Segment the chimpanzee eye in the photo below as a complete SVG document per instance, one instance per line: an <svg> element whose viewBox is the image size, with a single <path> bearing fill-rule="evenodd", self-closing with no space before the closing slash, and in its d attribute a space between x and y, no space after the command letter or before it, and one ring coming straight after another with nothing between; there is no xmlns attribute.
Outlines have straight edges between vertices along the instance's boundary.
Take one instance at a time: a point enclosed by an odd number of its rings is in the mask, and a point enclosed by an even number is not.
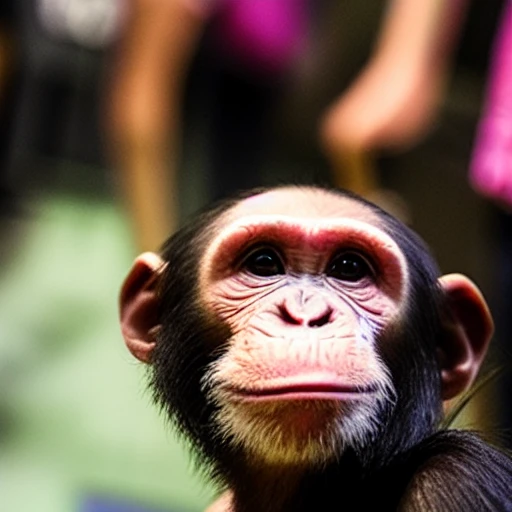
<svg viewBox="0 0 512 512"><path fill-rule="evenodd" d="M267 277L286 273L284 272L284 266L278 253L274 249L267 247L258 249L250 253L245 259L242 266L249 272L257 276Z"/></svg>
<svg viewBox="0 0 512 512"><path fill-rule="evenodd" d="M331 262L327 268L326 274L329 276L339 280L351 282L356 282L368 277L373 277L373 272L372 268L365 258L356 252L345 252L336 256Z"/></svg>

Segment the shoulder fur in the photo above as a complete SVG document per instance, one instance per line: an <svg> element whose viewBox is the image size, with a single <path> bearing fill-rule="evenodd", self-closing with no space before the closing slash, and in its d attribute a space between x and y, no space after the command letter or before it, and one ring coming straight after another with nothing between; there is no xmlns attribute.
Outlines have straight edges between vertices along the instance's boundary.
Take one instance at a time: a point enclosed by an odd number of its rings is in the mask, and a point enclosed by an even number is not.
<svg viewBox="0 0 512 512"><path fill-rule="evenodd" d="M476 434L464 431L450 430L437 433L420 445L415 455L423 460L408 486L399 506L399 511L410 512L423 512L427 511L446 512L459 512L512 511L512 457L505 452L485 442Z"/></svg>

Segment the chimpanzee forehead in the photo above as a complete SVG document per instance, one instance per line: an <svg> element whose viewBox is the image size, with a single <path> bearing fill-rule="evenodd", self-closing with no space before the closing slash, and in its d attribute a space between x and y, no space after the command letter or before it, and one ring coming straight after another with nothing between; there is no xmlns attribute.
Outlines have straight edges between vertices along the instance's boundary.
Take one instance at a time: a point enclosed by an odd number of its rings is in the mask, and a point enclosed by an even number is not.
<svg viewBox="0 0 512 512"><path fill-rule="evenodd" d="M350 197L345 197L337 193L311 187L284 187L250 197L235 205L227 214L230 219L263 214L281 215L309 219L349 218L366 222L375 226L382 226L382 222L378 215L365 204Z"/></svg>

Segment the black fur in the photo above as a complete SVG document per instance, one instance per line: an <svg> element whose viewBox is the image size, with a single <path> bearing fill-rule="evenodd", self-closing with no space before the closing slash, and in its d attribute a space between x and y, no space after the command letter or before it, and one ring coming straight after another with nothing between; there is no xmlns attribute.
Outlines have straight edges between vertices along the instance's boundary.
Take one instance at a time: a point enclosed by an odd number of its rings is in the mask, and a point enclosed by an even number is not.
<svg viewBox="0 0 512 512"><path fill-rule="evenodd" d="M443 296L436 283L439 271L429 251L421 239L407 227L375 206L358 199L378 213L386 229L406 255L411 273L413 296L408 306L407 323L397 332L385 333L393 342L381 343L381 355L391 371L398 393L396 405L384 412L381 430L362 456L348 451L338 462L304 477L291 501L282 503L274 499L287 482L275 479L275 493L269 488L267 504L260 511L344 510L467 511L512 511L512 461L509 456L481 440L475 433L439 429L442 416L439 372L434 345L442 334L442 324L446 310ZM229 335L229 328L211 317L197 305L197 276L199 259L214 233L216 218L239 201L239 197L201 213L194 221L169 239L162 251L163 259L169 263L159 286L161 328L151 366L151 386L155 399L168 414L179 431L191 442L198 461L220 485L235 488L243 495L245 487L250 499L251 486L247 484L243 454L235 453L229 444L220 446L211 442L214 437L210 420L213 410L200 389L200 380L208 364L217 357ZM331 192L355 198L352 194L331 189Z"/></svg>

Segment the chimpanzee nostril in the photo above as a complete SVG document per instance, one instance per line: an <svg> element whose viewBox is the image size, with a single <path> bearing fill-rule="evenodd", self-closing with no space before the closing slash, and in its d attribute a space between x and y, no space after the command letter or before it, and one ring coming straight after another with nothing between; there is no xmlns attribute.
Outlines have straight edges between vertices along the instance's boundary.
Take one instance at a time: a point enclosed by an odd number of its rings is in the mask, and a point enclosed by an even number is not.
<svg viewBox="0 0 512 512"><path fill-rule="evenodd" d="M302 320L300 318L296 318L289 312L285 306L280 306L279 308L279 312L283 320L287 323L295 325L298 325L302 324Z"/></svg>
<svg viewBox="0 0 512 512"><path fill-rule="evenodd" d="M332 313L333 312L331 308L329 308L325 313L321 315L316 318L309 320L307 325L310 327L321 327L326 324L330 322Z"/></svg>

